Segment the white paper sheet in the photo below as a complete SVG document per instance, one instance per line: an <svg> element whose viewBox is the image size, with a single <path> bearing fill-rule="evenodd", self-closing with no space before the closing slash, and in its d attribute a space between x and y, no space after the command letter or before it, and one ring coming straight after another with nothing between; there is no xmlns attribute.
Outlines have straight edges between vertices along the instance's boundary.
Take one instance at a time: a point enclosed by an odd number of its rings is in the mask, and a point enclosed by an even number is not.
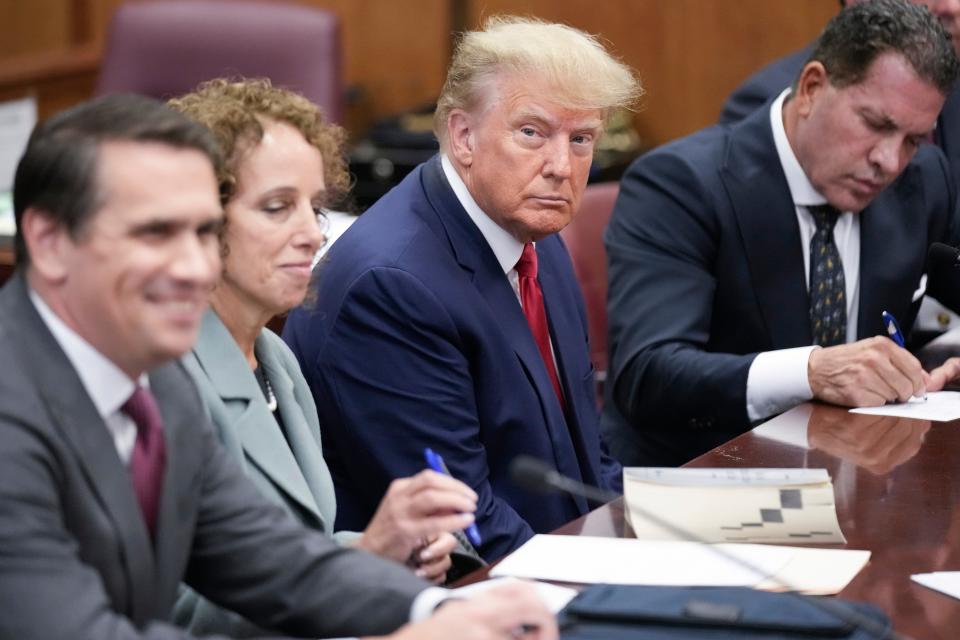
<svg viewBox="0 0 960 640"><path fill-rule="evenodd" d="M960 392L952 391L929 392L926 401L911 399L908 403L890 404L878 407L854 408L849 411L854 413L900 417L936 421L950 421L960 418Z"/></svg>
<svg viewBox="0 0 960 640"><path fill-rule="evenodd" d="M529 581L537 590L539 596L550 611L555 614L559 613L579 592L575 589L538 581ZM460 597L468 598L479 594L490 589L503 584L518 581L513 577L503 577L484 581L451 590L451 594Z"/></svg>
<svg viewBox="0 0 960 640"><path fill-rule="evenodd" d="M682 586L730 586L761 587L775 590L784 588L776 581L783 574L797 578L788 585L798 590L817 594L836 593L851 580L869 559L869 551L809 549L768 545L743 545L731 544L707 545L698 543L575 536L537 535L491 570L491 576L510 576L586 584L599 583ZM749 569L727 556L734 556L749 563L754 570ZM815 563L818 570L804 571L800 568Z"/></svg>
<svg viewBox="0 0 960 640"><path fill-rule="evenodd" d="M912 580L926 587L940 592L955 598L960 599L960 571L942 571L938 572L917 574L911 576Z"/></svg>
<svg viewBox="0 0 960 640"><path fill-rule="evenodd" d="M37 107L35 98L29 97L12 101L0 102L0 192L11 190L16 168L22 154L25 149L31 132L37 120Z"/></svg>

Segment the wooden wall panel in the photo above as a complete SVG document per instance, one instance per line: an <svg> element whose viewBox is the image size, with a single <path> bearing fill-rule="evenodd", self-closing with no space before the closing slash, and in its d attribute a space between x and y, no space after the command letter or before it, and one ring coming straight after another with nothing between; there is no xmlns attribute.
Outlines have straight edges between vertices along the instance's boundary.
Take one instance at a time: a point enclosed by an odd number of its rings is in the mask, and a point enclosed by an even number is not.
<svg viewBox="0 0 960 640"><path fill-rule="evenodd" d="M0 59L19 55L39 53L67 46L72 39L72 23L73 15L71 3L66 0L0 0Z"/></svg>
<svg viewBox="0 0 960 640"><path fill-rule="evenodd" d="M764 0L606 0L600 2L584 2L580 0L473 0L471 18L475 26L485 16L497 13L513 13L560 21L602 36L622 59L639 70L647 94L635 121L645 144L654 145L679 137L715 122L724 98L737 84L765 62L801 47L813 39L838 8L837 0L808 0L789 2L771 2Z"/></svg>
<svg viewBox="0 0 960 640"><path fill-rule="evenodd" d="M356 138L373 119L432 100L439 90L449 57L450 29L455 6L466 7L467 23L475 27L483 16L499 12L529 14L561 21L601 35L624 60L639 69L648 93L635 122L647 144L658 144L715 122L723 98L739 82L761 64L808 43L837 9L837 0L795 0L791 2L757 0L414 0L297 0L336 11L343 21L344 79L358 97L347 109L347 126ZM111 13L122 0L0 0L0 100L32 91L40 95L42 116L87 96L92 89L97 58ZM20 72L48 58L62 57L52 75L49 69L32 82Z"/></svg>

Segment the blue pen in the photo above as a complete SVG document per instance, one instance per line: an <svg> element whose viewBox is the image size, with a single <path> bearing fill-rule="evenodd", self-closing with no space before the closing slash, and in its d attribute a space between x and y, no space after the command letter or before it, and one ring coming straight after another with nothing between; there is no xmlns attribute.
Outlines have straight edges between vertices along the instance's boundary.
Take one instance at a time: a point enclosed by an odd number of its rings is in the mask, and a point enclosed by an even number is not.
<svg viewBox="0 0 960 640"><path fill-rule="evenodd" d="M428 467L436 472L447 476L452 477L441 456L429 448L424 448L424 454ZM464 531L472 544L478 547L481 545L481 537L475 523L471 523Z"/></svg>
<svg viewBox="0 0 960 640"><path fill-rule="evenodd" d="M893 315L886 311L882 311L882 319L884 327L889 337L902 348L905 348L905 341L899 325ZM926 399L926 391L921 398L924 402Z"/></svg>
<svg viewBox="0 0 960 640"><path fill-rule="evenodd" d="M884 327L889 337L901 347L905 349L905 341L899 326L896 320L891 314L886 311L882 311L882 318Z"/></svg>

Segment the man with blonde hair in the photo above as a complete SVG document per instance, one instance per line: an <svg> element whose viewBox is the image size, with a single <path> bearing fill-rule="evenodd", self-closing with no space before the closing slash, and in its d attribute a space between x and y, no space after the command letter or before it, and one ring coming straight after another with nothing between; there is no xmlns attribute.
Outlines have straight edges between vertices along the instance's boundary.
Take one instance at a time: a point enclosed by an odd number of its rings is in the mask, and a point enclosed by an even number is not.
<svg viewBox="0 0 960 640"><path fill-rule="evenodd" d="M338 526L354 527L366 524L390 480L422 469L427 446L443 456L453 476L469 484L479 495L477 514L481 555L491 560L513 550L536 532L548 531L588 511L584 500L569 496L540 497L518 490L509 477L510 462L520 453L541 458L565 475L612 490L621 490L620 466L608 457L599 435L583 303L565 247L556 233L568 224L579 208L595 145L610 109L632 105L641 91L632 71L612 57L595 38L567 26L500 16L463 37L453 58L434 121L442 153L418 168L373 207L335 244L320 272L316 308L294 311L284 332L310 382L324 425L324 450L336 484L339 504Z"/></svg>

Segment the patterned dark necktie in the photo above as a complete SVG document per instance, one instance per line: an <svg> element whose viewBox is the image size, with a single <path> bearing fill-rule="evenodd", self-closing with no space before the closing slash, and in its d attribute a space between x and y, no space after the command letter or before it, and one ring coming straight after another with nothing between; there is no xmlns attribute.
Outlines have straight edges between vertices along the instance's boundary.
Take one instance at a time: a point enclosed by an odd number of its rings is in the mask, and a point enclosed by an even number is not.
<svg viewBox="0 0 960 640"><path fill-rule="evenodd" d="M537 255L533 243L526 243L522 255L515 268L519 276L519 284L521 303L522 308L545 365L553 387L561 406L565 411L565 404L553 357L549 336L549 331L541 287L537 279L538 268Z"/></svg>
<svg viewBox="0 0 960 640"><path fill-rule="evenodd" d="M135 491L146 525L152 536L155 534L157 517L162 489L165 461L165 447L162 418L154 397L148 390L138 385L133 393L121 408L137 425L137 435L129 466Z"/></svg>
<svg viewBox="0 0 960 640"><path fill-rule="evenodd" d="M810 318L814 344L826 347L846 343L846 308L845 280L842 262L833 237L833 231L840 212L830 205L808 207L816 223L816 229L810 243L809 280L810 304Z"/></svg>

